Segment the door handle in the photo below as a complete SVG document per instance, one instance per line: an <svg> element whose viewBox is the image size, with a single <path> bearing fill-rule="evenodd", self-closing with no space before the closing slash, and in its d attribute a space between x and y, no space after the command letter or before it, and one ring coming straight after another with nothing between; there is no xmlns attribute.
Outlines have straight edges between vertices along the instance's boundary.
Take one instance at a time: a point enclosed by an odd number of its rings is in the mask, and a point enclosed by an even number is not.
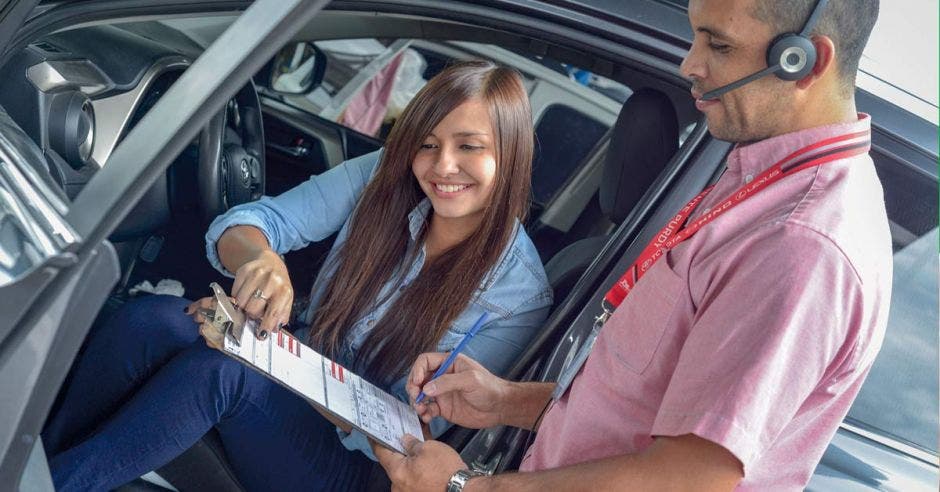
<svg viewBox="0 0 940 492"><path fill-rule="evenodd" d="M290 147L269 142L266 145L276 150L294 157L300 158L305 157L309 153L310 149L299 145Z"/></svg>

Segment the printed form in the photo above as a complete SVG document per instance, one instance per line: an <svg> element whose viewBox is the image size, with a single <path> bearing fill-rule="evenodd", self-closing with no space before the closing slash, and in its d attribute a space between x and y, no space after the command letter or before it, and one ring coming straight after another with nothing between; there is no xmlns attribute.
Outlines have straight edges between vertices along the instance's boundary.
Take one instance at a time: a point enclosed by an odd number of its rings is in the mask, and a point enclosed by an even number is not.
<svg viewBox="0 0 940 492"><path fill-rule="evenodd" d="M274 379L281 384L346 421L391 449L404 453L400 440L406 432L423 441L421 425L416 413L410 406L308 347L288 333L282 330L263 340L259 340L253 335L258 322L250 319L243 330L240 345L235 343L228 335L224 337L224 348L226 352Z"/></svg>

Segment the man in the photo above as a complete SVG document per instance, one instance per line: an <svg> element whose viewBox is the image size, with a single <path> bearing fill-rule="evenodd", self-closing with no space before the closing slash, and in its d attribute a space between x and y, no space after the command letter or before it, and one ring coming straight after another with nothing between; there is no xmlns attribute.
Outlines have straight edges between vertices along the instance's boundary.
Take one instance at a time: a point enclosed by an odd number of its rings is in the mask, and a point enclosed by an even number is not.
<svg viewBox="0 0 940 492"><path fill-rule="evenodd" d="M423 420L438 416L475 429L500 424L539 430L517 474L468 478L459 455L443 443L406 441L407 456L376 448L376 453L397 489L413 490L519 490L615 489L802 490L860 388L881 345L890 297L891 248L882 190L868 152L871 120L854 109L854 75L878 12L878 0L787 1L767 0L690 0L688 17L696 37L681 70L693 83L692 93L714 137L738 143L721 178L710 192L693 200L644 252L632 272L605 298L617 308L601 330L589 357L557 400L551 399L555 383L512 383L494 377L473 361L462 356L443 377L427 382L447 354L424 354L415 363L408 389L413 399L421 389L433 402L415 405ZM800 32L804 28L817 57L788 81L776 75L756 77L744 85L726 86L768 67L768 48L781 32ZM787 66L801 61L784 52L780 61Z"/></svg>

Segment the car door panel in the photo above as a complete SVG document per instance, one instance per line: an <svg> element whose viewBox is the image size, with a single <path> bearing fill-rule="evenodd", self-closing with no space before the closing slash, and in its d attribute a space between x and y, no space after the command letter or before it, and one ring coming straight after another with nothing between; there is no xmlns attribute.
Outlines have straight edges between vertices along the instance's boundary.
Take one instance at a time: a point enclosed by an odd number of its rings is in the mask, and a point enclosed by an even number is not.
<svg viewBox="0 0 940 492"><path fill-rule="evenodd" d="M110 243L104 241L81 256L76 264L70 268L44 267L53 280L43 289L34 291L37 298L28 303L29 309L12 335L5 340L0 348L0 392L4 397L0 402L0 413L4 420L0 428L0 449L3 453L0 465L0 483L16 484L37 438L55 395L94 319L119 277L120 271L116 253ZM18 283L9 287L23 288Z"/></svg>

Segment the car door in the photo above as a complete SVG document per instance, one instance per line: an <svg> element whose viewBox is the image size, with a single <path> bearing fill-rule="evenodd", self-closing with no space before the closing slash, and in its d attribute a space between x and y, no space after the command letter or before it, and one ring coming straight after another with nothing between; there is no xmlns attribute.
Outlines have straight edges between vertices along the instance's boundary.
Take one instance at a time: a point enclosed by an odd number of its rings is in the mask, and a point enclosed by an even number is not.
<svg viewBox="0 0 940 492"><path fill-rule="evenodd" d="M871 155L883 186L894 251L894 275L888 323L882 348L855 402L826 451L806 490L937 490L940 473L937 454L938 404L937 394L938 328L938 227L937 126L868 93L859 90L857 96L858 110L871 114L873 123Z"/></svg>
<svg viewBox="0 0 940 492"><path fill-rule="evenodd" d="M253 5L202 55L128 135L75 199L69 202L47 177L44 157L36 145L0 107L0 307L0 469L0 484L11 489L52 490L51 482L39 438L41 426L66 373L99 308L118 279L120 273L115 253L107 238L172 161L274 51L315 15L326 1L282 0L260 0ZM0 2L0 53L5 55L22 48L35 33L47 31L79 15L89 20L117 15L120 2L105 1L55 4L36 12L36 1ZM139 5L137 13L163 8L163 2Z"/></svg>

